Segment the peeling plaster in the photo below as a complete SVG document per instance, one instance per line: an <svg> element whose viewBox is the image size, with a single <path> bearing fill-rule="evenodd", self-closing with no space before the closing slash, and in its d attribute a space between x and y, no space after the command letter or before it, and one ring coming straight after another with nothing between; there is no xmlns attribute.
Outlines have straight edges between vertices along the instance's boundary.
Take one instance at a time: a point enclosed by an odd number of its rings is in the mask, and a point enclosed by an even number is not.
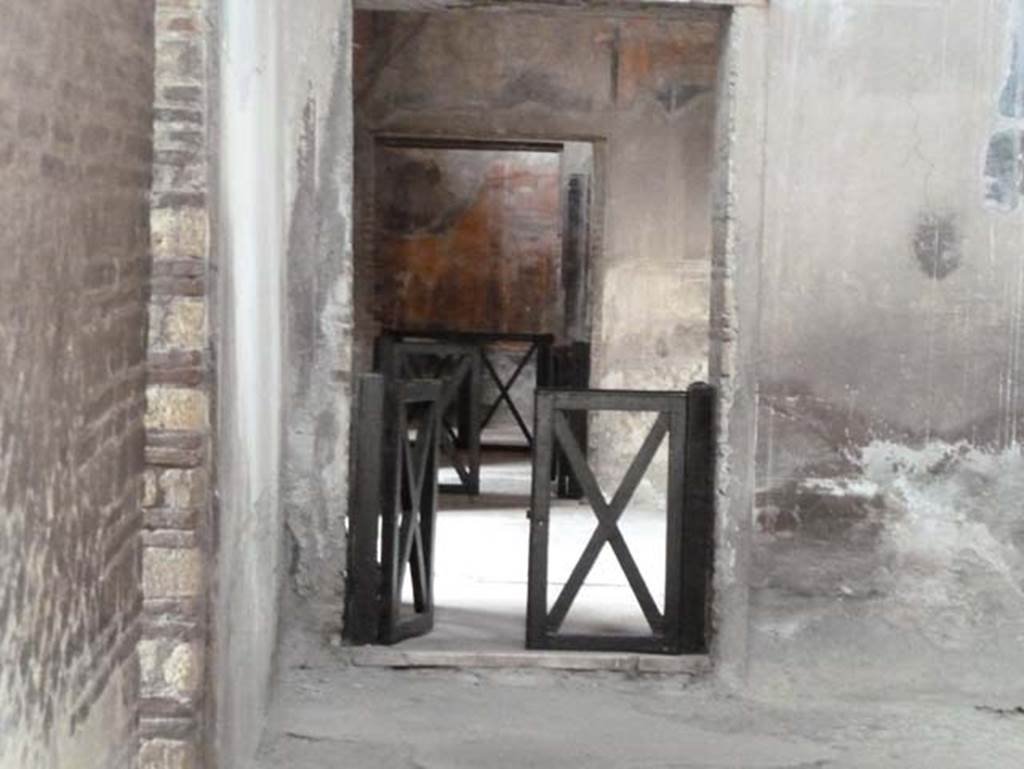
<svg viewBox="0 0 1024 769"><path fill-rule="evenodd" d="M303 616L323 638L335 636L340 630L345 560L344 517L347 511L352 330L351 261L351 207L352 111L349 4L324 1L301 16L294 15L284 44L294 68L288 75L296 90L290 92L289 127L289 223L287 293L288 314L286 427L283 474L284 521L293 547L288 590L300 599Z"/></svg>
<svg viewBox="0 0 1024 769"><path fill-rule="evenodd" d="M1013 119L1024 119L1024 3L1020 0L1013 0L1012 9L1009 17L1010 31L1010 53L1006 78L999 99L999 112L1002 117Z"/></svg>
<svg viewBox="0 0 1024 769"><path fill-rule="evenodd" d="M873 440L861 447L846 450L847 470L841 475L801 478L785 503L779 499L759 512L758 555L755 577L757 636L769 659L761 673L773 668L790 680L826 680L839 691L866 690L882 684L876 668L887 667L890 682L902 678L924 688L1020 687L1021 681L1000 680L996 672L1024 662L1024 514L1024 453L1019 445L1003 450L984 450L964 442L935 441L914 445L887 440ZM838 643L849 650L848 667L831 666L825 649ZM955 654L975 657L972 665L949 665Z"/></svg>

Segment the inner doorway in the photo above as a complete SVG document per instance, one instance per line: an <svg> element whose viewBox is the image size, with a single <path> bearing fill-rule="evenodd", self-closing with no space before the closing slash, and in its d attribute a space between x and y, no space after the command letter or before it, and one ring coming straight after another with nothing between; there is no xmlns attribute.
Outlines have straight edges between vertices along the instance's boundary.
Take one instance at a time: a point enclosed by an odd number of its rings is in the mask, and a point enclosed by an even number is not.
<svg viewBox="0 0 1024 769"><path fill-rule="evenodd" d="M711 166L714 153L714 92L724 15L710 10L660 9L656 12L557 14L464 10L422 14L357 12L355 41L356 185L356 361L367 371L373 342L387 331L444 334L460 302L467 317L482 308L489 321L485 331L550 331L557 343L573 341L591 345L592 385L604 389L682 391L707 376L709 339ZM476 645L498 637L480 638L478 623L445 640L445 579L473 578L489 603L497 603L505 577L486 574L510 553L518 562L507 632L502 635L513 648L523 648L529 444L515 418L502 408L502 418L486 434L479 500L488 501L489 472L507 500L508 528L465 537L474 548L449 552L445 546L463 537L444 536L446 519L466 530L471 516L491 513L471 497L443 498L437 534L438 626L428 638L405 643L446 647L477 632ZM517 198L498 176L468 185L444 181L445 152L463 153L463 166L486 166L471 153L532 152L539 168L556 155L563 170L572 144L589 150L591 173L576 181L578 210L587 226L579 232L576 272L564 259L573 237L566 228L572 186L561 172L557 196L560 245L549 262L527 253L528 285L556 287L522 313L505 301L524 282L500 269L509 265L463 245L506 243L494 225L520 219L507 213L483 217L480 211ZM654 425L651 414L600 413L584 421L591 434L580 444L594 453L594 479L610 496ZM668 479L668 454L658 449L621 526L659 529L653 511L663 499ZM639 610L615 561L594 563L592 597L622 589L636 630L655 612ZM580 525L568 529L564 580L593 531L594 514L573 501L565 512ZM520 400L528 426L537 372L524 371L515 384L528 392ZM535 217L526 223L533 239L511 238L529 251L549 231ZM516 369L515 350L494 346L495 368ZM564 620L574 633L596 618L569 614ZM647 551L652 572L659 569L657 540L651 536ZM447 256L462 249L471 269L457 270ZM489 514L480 525L492 527L502 516ZM450 469L441 473L442 481L455 481ZM459 195L467 187L487 194ZM499 553L486 546L493 541L504 546ZM482 284L484 291L454 290ZM381 179L389 167L396 181ZM615 603L597 598L599 609Z"/></svg>
<svg viewBox="0 0 1024 769"><path fill-rule="evenodd" d="M373 316L378 326L377 369L398 366L405 377L442 375L445 362L469 347L479 353L479 392L463 394L475 401L472 418L480 423L476 472L470 452L458 452L455 424L441 451L433 584L436 612L433 633L405 644L428 648L522 648L526 592L529 503L534 424L534 394L539 386L551 386L556 367L562 382L587 387L591 303L588 298L595 154L592 142L483 141L387 136L375 138L373 247L376 294ZM401 359L382 366L382 359L397 352Z"/></svg>

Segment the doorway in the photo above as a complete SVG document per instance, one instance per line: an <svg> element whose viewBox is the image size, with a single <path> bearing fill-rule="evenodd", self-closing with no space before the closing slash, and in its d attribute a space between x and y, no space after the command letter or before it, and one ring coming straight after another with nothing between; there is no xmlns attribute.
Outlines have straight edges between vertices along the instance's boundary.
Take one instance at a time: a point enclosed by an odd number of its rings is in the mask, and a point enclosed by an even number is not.
<svg viewBox="0 0 1024 769"><path fill-rule="evenodd" d="M452 334L550 334L557 344L590 344L588 383L607 389L682 391L707 375L710 287L710 184L719 17L713 13L679 14L669 21L640 16L587 14L579 18L462 11L433 14L356 13L356 359L369 371L376 339L393 332L407 339ZM437 625L432 635L407 643L449 649L459 645L523 648L531 473L528 432L539 371L527 364L508 388L522 420L500 403L501 385L489 382L483 408L498 403L497 420L483 431L479 496L442 495L436 535ZM656 415L607 412L585 419L596 481L611 496L654 425ZM647 619L617 561L601 557L587 586L594 611L565 618L582 630L620 625L625 633L644 627ZM649 584L666 565L658 509L664 507L668 475L668 448L657 451L637 489L637 503L621 526L640 530ZM566 580L595 526L592 511L572 500L564 508L565 562L552 584ZM523 352L497 340L485 350L496 371L512 378ZM440 473L444 485L457 485L454 467ZM497 59L488 48L522 52Z"/></svg>
<svg viewBox="0 0 1024 769"><path fill-rule="evenodd" d="M552 386L556 369L561 382L586 387L589 368L591 209L595 176L594 143L578 141L496 141L380 136L374 140L373 238L375 369L392 369L403 376L468 376L467 348L477 357L477 391L463 393L473 404L468 419L481 425L470 448L455 425L440 453L433 584L436 621L432 634L406 644L429 648L511 649L522 646L529 528L524 513L529 505L534 425L534 394L539 386ZM412 583L407 583L403 600L413 602ZM383 362L397 353L402 361Z"/></svg>

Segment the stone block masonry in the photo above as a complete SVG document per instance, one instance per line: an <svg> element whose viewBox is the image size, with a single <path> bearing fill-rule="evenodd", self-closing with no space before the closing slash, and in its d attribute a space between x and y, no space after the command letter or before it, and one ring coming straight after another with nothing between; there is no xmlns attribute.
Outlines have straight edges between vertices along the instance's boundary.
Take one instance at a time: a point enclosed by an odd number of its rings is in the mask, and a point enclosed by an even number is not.
<svg viewBox="0 0 1024 769"><path fill-rule="evenodd" d="M51 0L45 3L5 3L0 24L0 431L0 766L4 769L106 769L133 766L138 746L139 667L136 649L141 630L141 513L145 397L145 289L148 278L148 197L152 156L153 2Z"/></svg>
<svg viewBox="0 0 1024 769"><path fill-rule="evenodd" d="M210 515L211 485L211 364L208 343L208 256L207 21L202 0L158 0L155 13L156 49L154 129L154 167L150 221L153 264L149 308L143 554L143 623L139 650L142 696L140 765L142 769L195 769L203 764L207 701L209 564L212 551Z"/></svg>

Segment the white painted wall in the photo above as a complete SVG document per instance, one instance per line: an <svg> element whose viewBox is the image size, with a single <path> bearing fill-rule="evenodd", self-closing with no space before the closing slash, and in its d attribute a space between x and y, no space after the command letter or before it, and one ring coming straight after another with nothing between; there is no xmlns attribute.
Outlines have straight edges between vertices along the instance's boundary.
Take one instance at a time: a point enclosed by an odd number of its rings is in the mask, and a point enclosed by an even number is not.
<svg viewBox="0 0 1024 769"><path fill-rule="evenodd" d="M289 374L295 345L290 343L289 274L310 275L304 264L289 264L289 258L308 263L316 251L293 248L295 226L317 233L318 217L297 223L292 220L300 185L295 161L304 141L304 106L309 93L327 103L340 68L347 78L349 6L346 0L322 0L293 4L280 0L223 0L219 25L220 70L217 151L219 241L216 262L219 268L218 413L218 551L215 617L215 689L217 748L221 767L242 766L256 748L270 691L277 639L281 591L293 548L286 534L283 483L287 454ZM317 137L330 131L331 111L325 108L317 117L310 150L316 158ZM315 335L307 343L312 349L323 336ZM347 416L347 401L334 405ZM348 199L332 203L337 208L347 208ZM313 186L314 208L320 186ZM303 475L316 472L305 466ZM347 191L346 179L337 180Z"/></svg>
<svg viewBox="0 0 1024 769"><path fill-rule="evenodd" d="M218 554L214 612L216 748L222 766L234 767L255 750L268 696L277 622L277 601L281 564L280 464L281 460L284 246L284 210L279 58L280 3L275 0L227 0L220 6L220 133L218 137L219 211L219 308L222 333L218 351L218 471L219 475Z"/></svg>

